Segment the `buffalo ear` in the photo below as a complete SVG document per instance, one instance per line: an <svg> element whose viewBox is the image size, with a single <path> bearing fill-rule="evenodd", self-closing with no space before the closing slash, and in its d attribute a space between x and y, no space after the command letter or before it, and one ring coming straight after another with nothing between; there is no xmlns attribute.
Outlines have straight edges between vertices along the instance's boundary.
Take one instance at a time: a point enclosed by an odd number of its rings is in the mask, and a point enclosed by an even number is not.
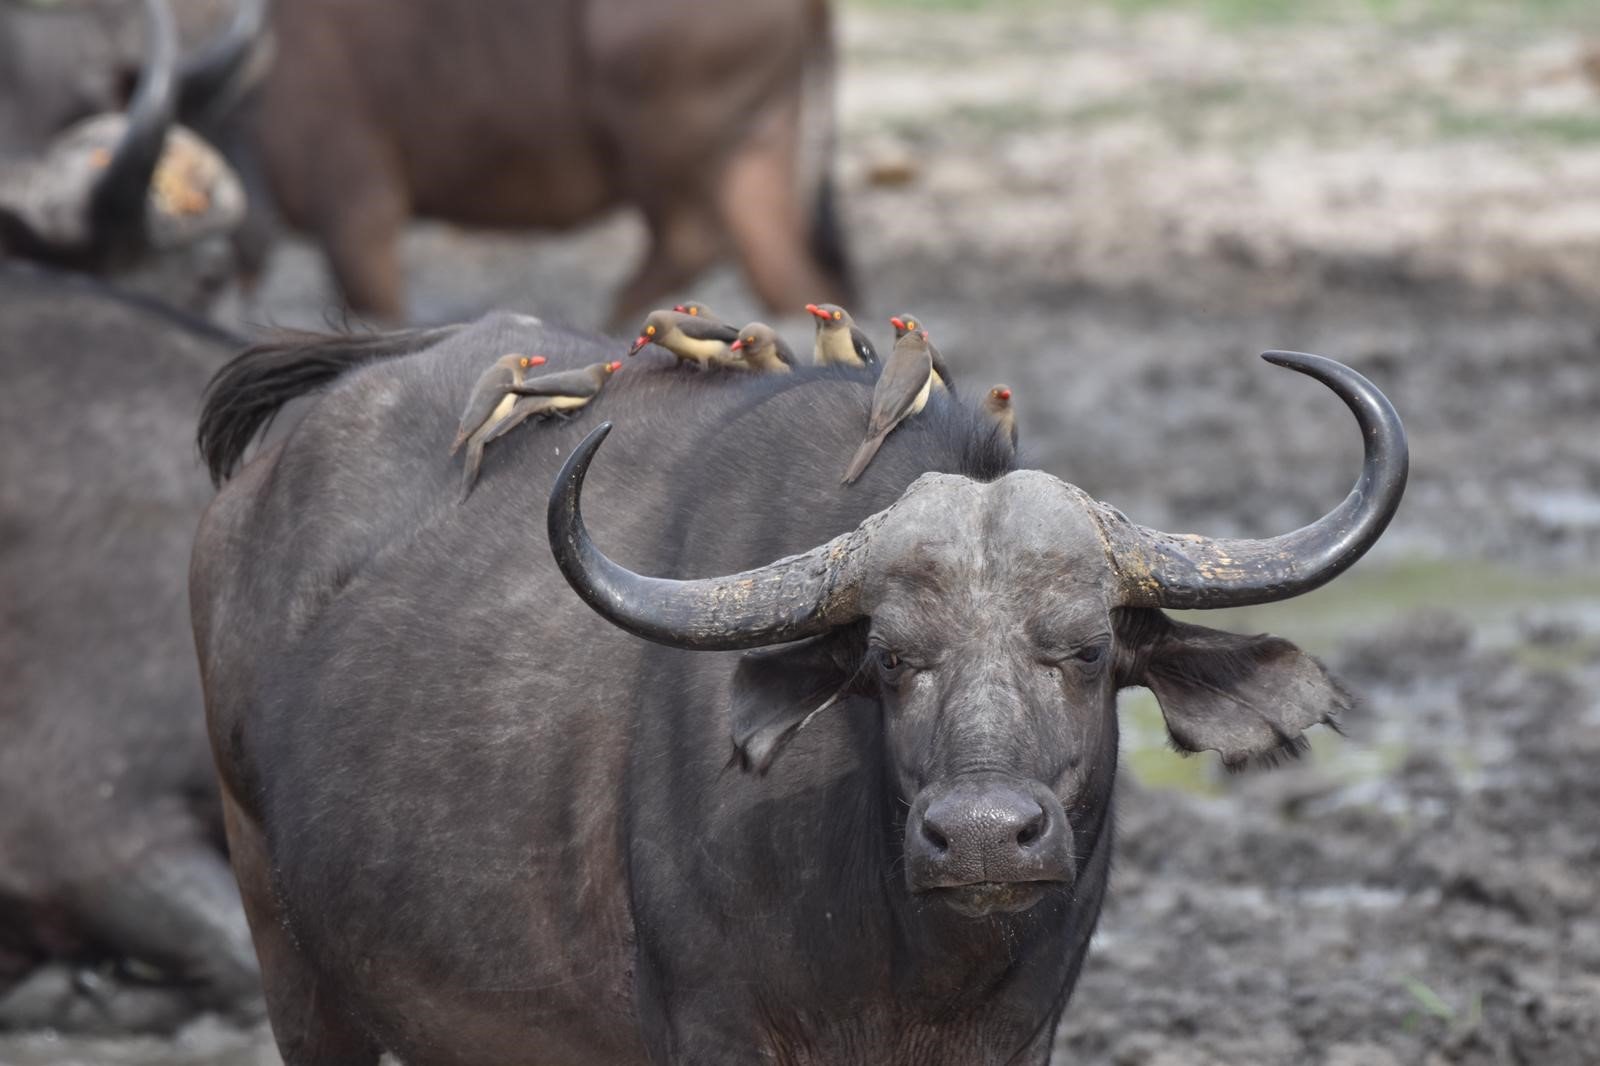
<svg viewBox="0 0 1600 1066"><path fill-rule="evenodd" d="M731 719L734 759L744 770L764 774L785 746L815 713L831 704L855 678L861 656L851 656L851 643L831 633L775 648L747 652L741 657L733 678Z"/></svg>
<svg viewBox="0 0 1600 1066"><path fill-rule="evenodd" d="M1296 756L1308 745L1302 734L1313 725L1324 724L1337 730L1339 716L1350 708L1353 699L1319 661L1285 639L1265 634L1246 636L1173 621L1157 611L1148 611L1149 617L1140 620L1134 671L1128 682L1146 686L1157 696L1172 742L1184 751L1217 750L1225 767L1234 770L1253 760L1271 761L1278 756Z"/></svg>

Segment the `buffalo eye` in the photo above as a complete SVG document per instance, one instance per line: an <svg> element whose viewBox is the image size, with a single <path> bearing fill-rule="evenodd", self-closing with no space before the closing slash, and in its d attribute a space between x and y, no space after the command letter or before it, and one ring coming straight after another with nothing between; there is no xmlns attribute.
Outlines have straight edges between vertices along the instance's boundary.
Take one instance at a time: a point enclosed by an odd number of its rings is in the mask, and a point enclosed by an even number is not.
<svg viewBox="0 0 1600 1066"><path fill-rule="evenodd" d="M882 680L890 686L896 685L902 680L906 670L906 665L903 659L895 652L887 648L876 647L871 650L872 658Z"/></svg>
<svg viewBox="0 0 1600 1066"><path fill-rule="evenodd" d="M1086 673L1097 674L1110 658L1109 649L1106 643L1096 643L1082 646L1074 652L1072 658Z"/></svg>

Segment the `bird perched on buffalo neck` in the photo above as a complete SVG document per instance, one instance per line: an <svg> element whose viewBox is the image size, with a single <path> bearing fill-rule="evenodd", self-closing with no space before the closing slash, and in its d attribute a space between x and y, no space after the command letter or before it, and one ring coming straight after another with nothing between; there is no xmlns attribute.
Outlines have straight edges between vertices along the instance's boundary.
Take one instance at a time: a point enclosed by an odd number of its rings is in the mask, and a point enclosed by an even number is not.
<svg viewBox="0 0 1600 1066"><path fill-rule="evenodd" d="M472 389L449 452L453 456L465 442L467 446L461 499L466 498L477 478L483 448L489 436L510 413L517 400L508 391L523 381L527 370L545 364L544 356L528 356L512 353L501 357L477 379Z"/></svg>
<svg viewBox="0 0 1600 1066"><path fill-rule="evenodd" d="M510 387L509 391L519 396L541 398L553 401L550 410L571 411L585 406L597 396L611 375L622 368L621 361L598 362L579 369L551 373L528 379Z"/></svg>
<svg viewBox="0 0 1600 1066"><path fill-rule="evenodd" d="M1012 399L1012 391L1007 385L999 384L992 387L986 395L981 405L984 414L994 421L1004 439L1008 439L1014 454L1018 446L1018 431Z"/></svg>
<svg viewBox="0 0 1600 1066"><path fill-rule="evenodd" d="M742 328L738 337L730 347L746 368L760 372L789 373L797 363L792 350L770 325L754 321Z"/></svg>
<svg viewBox="0 0 1600 1066"><path fill-rule="evenodd" d="M834 304L807 304L805 309L817 319L814 349L814 364L819 365L843 365L857 367L875 365L878 361L874 346L864 332L855 324L848 311Z"/></svg>
<svg viewBox="0 0 1600 1066"><path fill-rule="evenodd" d="M955 395L954 380L938 348L929 340L929 351L935 374L935 385L946 389ZM918 317L911 313L907 312L891 317L889 320L895 332L896 342L908 333L923 328Z"/></svg>
<svg viewBox="0 0 1600 1066"><path fill-rule="evenodd" d="M507 391L511 386L522 381L527 370L544 364L547 360L542 356L528 356L512 353L501 357L477 379L470 393L468 402L458 425L458 430L450 449L451 456L474 434L489 429L508 413L514 401Z"/></svg>
<svg viewBox="0 0 1600 1066"><path fill-rule="evenodd" d="M925 329L908 333L897 341L875 387L866 437L849 465L841 483L850 484L859 478L876 454L886 437L906 419L920 412L926 404L933 386L933 370Z"/></svg>
<svg viewBox="0 0 1600 1066"><path fill-rule="evenodd" d="M656 344L676 356L679 362L694 362L703 369L727 361L732 342L738 338L738 330L718 320L671 310L655 310L648 315L639 335L629 350L629 356L635 355L647 345Z"/></svg>
<svg viewBox="0 0 1600 1066"><path fill-rule="evenodd" d="M534 378L523 377L504 387L505 413L468 438L468 450L458 502L464 502L472 492L478 477L483 450L486 445L525 420L536 415L574 411L586 405L597 395L607 379L622 365L620 360L594 364L581 369L555 372Z"/></svg>
<svg viewBox="0 0 1600 1066"><path fill-rule="evenodd" d="M623 365L619 360L594 364L577 370L556 372L528 379L512 387L511 392L518 397L509 414L497 424L485 439L486 446L529 418L553 414L566 415L584 407L597 395L606 382Z"/></svg>

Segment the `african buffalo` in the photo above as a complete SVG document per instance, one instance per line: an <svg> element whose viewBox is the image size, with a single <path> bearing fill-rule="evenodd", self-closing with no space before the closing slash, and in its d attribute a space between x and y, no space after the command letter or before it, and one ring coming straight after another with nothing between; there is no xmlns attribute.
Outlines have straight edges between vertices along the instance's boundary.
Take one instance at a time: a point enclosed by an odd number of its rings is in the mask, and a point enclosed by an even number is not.
<svg viewBox="0 0 1600 1066"><path fill-rule="evenodd" d="M187 617L185 570L194 528L210 494L185 428L191 421L206 378L240 343L200 321L85 277L15 264L0 264L0 738L0 994L0 1025L86 1029L166 1028L200 1007L246 1008L260 997L257 969L227 866ZM129 959L133 968L88 983L74 972Z"/></svg>
<svg viewBox="0 0 1600 1066"><path fill-rule="evenodd" d="M1218 750L1229 765L1297 747L1304 729L1336 718L1347 698L1316 661L1279 637L1233 635L1167 619L1160 607L1216 607L1292 597L1333 578L1373 544L1398 504L1408 462L1402 429L1388 401L1360 375L1318 356L1271 356L1329 386L1358 416L1367 464L1353 495L1318 523L1274 539L1221 541L1149 531L1048 474L1011 468L1012 452L976 408L942 393L894 435L856 486L837 484L870 410L871 373L832 367L761 378L631 366L573 423L525 427L500 442L473 497L458 508L449 446L457 414L481 369L504 351L541 352L559 369L610 356L604 342L509 316L488 318L415 356L357 367L315 346L233 362L210 386L200 440L215 472L227 475L275 404L325 384L297 424L226 484L199 529L191 575L192 611L234 862L261 961L276 1039L288 1065L373 1063L384 1048L406 1063L1044 1063L1096 921L1110 864L1117 689L1152 687L1179 747Z"/></svg>
<svg viewBox="0 0 1600 1066"><path fill-rule="evenodd" d="M129 113L99 116L67 132L46 151L0 163L0 214L8 259L0 262L0 910L0 1025L99 1030L169 1027L203 1006L251 1014L260 1008L259 973L226 859L184 594L186 566L194 527L211 493L186 432L208 375L241 345L237 339L160 302L83 274L17 261L21 256L125 276L153 264L167 281L187 281L186 247L238 220L238 185L219 157L169 124L180 84L171 18L164 3L148 0L149 54ZM7 10L0 19L0 43L17 27Z"/></svg>
<svg viewBox="0 0 1600 1066"><path fill-rule="evenodd" d="M648 227L649 251L614 303L617 320L634 318L665 293L682 287L732 248L756 294L770 307L794 311L809 300L847 298L850 286L831 185L833 54L827 0L483 0L466 6L451 0L273 0L276 57L254 102L253 143L279 209L290 223L316 235L348 303L358 311L396 318L405 310L398 237L413 214L476 226L565 229L589 222L620 206L638 207Z"/></svg>

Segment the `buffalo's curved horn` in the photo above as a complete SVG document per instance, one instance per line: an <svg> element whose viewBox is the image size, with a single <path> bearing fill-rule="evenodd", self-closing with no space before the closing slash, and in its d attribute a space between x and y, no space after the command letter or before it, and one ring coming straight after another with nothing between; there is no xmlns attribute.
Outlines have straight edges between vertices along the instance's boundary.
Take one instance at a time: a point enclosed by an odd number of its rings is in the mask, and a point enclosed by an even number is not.
<svg viewBox="0 0 1600 1066"><path fill-rule="evenodd" d="M238 0L234 17L225 31L183 60L178 75L178 95L177 112L186 122L212 117L215 110L236 98L236 80L266 32L267 0Z"/></svg>
<svg viewBox="0 0 1600 1066"><path fill-rule="evenodd" d="M548 506L548 536L556 562L569 583L591 607L615 625L645 639L674 647L698 650L733 650L799 640L859 617L859 575L873 520L808 552L782 559L763 567L723 577L679 580L641 576L610 560L591 541L580 512L580 493L590 462L612 427L608 421L591 432L567 459L552 490Z"/></svg>
<svg viewBox="0 0 1600 1066"><path fill-rule="evenodd" d="M1312 591L1347 569L1373 545L1393 517L1404 491L1408 472L1408 449L1404 429L1392 405L1366 377L1331 359L1304 353L1269 351L1262 355L1269 362L1311 376L1331 388L1354 413L1364 438L1364 467L1352 491L1341 504L1318 521L1292 532L1264 540L1218 539L1164 533L1132 524L1108 512L1106 525L1114 562L1121 576L1126 605L1175 608L1214 608L1266 603Z"/></svg>
<svg viewBox="0 0 1600 1066"><path fill-rule="evenodd" d="M127 127L92 194L89 211L91 241L98 252L118 255L140 247L144 237L147 193L173 119L175 104L175 73L178 47L173 17L165 0L144 0L146 31L146 59L127 111Z"/></svg>

